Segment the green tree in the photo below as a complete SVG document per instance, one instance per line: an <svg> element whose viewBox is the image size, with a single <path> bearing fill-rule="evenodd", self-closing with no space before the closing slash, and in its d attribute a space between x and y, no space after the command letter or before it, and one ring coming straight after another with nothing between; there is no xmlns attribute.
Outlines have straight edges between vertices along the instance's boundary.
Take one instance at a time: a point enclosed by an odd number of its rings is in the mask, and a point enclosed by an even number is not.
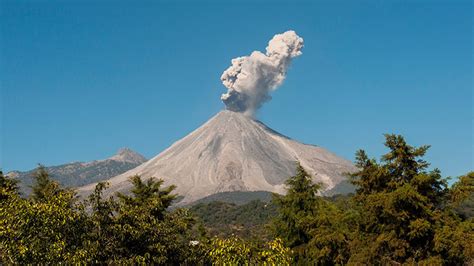
<svg viewBox="0 0 474 266"><path fill-rule="evenodd" d="M122 193L117 194L118 199L116 211L113 212L113 225L108 226L111 230L109 234L113 249L106 257L108 257L107 263L144 263L167 264L180 264L196 258L192 256L194 247L190 244L194 237L193 233L194 219L188 210L179 208L172 211L167 210L176 196L172 193L174 186L162 188L163 181L151 178L143 182L139 176L129 178L133 185L130 196ZM109 206L100 216L110 217Z"/></svg>
<svg viewBox="0 0 474 266"><path fill-rule="evenodd" d="M287 192L286 196L274 195L274 201L278 208L278 215L274 222L274 229L277 236L282 238L284 242L288 247L292 248L294 261L299 264L311 264L322 265L345 264L348 260L350 256L350 242L352 238L351 229L357 224L356 221L357 214L353 211L340 208L335 204L317 195L320 185L313 183L310 175L298 163L296 175L287 180Z"/></svg>
<svg viewBox="0 0 474 266"><path fill-rule="evenodd" d="M232 237L222 239L216 237L212 239L211 244L211 248L209 251L209 255L213 263L217 265L249 265L256 262L252 259L254 259L252 255L252 249L251 245L240 238L234 236L230 236Z"/></svg>
<svg viewBox="0 0 474 266"><path fill-rule="evenodd" d="M260 263L264 265L290 265L292 261L291 252L289 248L284 246L283 242L279 237L273 240L266 243L263 250L259 251L258 255Z"/></svg>
<svg viewBox="0 0 474 266"><path fill-rule="evenodd" d="M459 177L457 182L450 188L447 199L445 203L445 210L444 214L438 223L434 239L434 251L446 262L459 264L464 263L470 265L474 263L474 220L473 216L474 182L474 172L470 172L465 175Z"/></svg>
<svg viewBox="0 0 474 266"><path fill-rule="evenodd" d="M176 195L170 193L176 188L173 184L166 188L162 188L164 181L160 179L150 178L147 181L143 182L140 176L136 175L129 179L133 186L130 196L122 193L117 193L118 199L122 202L122 206L132 208L149 208L149 213L159 219L163 218L166 210L172 203L176 199Z"/></svg>
<svg viewBox="0 0 474 266"><path fill-rule="evenodd" d="M118 205L113 197L105 198L102 193L107 189L109 183L101 182L96 185L93 193L88 198L85 204L89 207L90 211L86 227L86 245L85 250L86 250L89 263L105 263L109 261L116 248L118 241L112 229L115 225L115 219L114 214L118 209Z"/></svg>
<svg viewBox="0 0 474 266"><path fill-rule="evenodd" d="M103 192L108 186L104 183L99 183L94 192L84 204L77 204L74 191L62 188L49 180L46 172L40 172L41 177L35 197L28 199L21 198L17 193L9 193L7 199L3 200L0 210L0 262L6 264L36 264L40 263L55 264L62 263L75 264L80 263L103 264L133 264L137 263L164 264L195 264L208 262L208 257L202 245L194 245L194 240L199 239L194 230L194 218L187 209L167 210L175 196L171 194L174 187L161 188L163 181L151 179L144 182L137 176L130 178L133 185L131 196L119 193L117 198L104 196ZM0 175L0 182L2 189L11 187L9 180Z"/></svg>
<svg viewBox="0 0 474 266"><path fill-rule="evenodd" d="M74 204L74 193L68 190L55 189L55 193L42 193L43 197L32 200L21 198L18 193L11 193L9 198L2 201L0 209L0 261L6 264L33 264L50 263L54 264L66 262L78 262L85 259L82 247L83 239L82 240L84 224L86 217L85 212L78 206ZM2 184L8 184L8 181L2 180ZM12 187L8 185L5 187Z"/></svg>
<svg viewBox="0 0 474 266"><path fill-rule="evenodd" d="M455 208L458 214L465 218L470 218L474 217L474 172L469 172L469 173L458 178L458 181L454 184L450 190L449 202L453 208Z"/></svg>
<svg viewBox="0 0 474 266"><path fill-rule="evenodd" d="M214 237L210 242L208 250L208 255L213 265L289 265L291 262L291 252L289 248L284 246L282 240L278 238L260 245L258 243L250 241L246 241L236 236L231 236L227 238L222 238Z"/></svg>
<svg viewBox="0 0 474 266"><path fill-rule="evenodd" d="M17 181L6 176L4 176L2 171L0 171L0 264L11 264L15 262L12 256L14 252L11 249L12 242L10 236L11 236L17 233L15 227L11 225L11 221L15 218L15 213L11 210L15 210L20 198L18 190Z"/></svg>
<svg viewBox="0 0 474 266"><path fill-rule="evenodd" d="M309 234L311 238L307 246L307 256L311 264L322 265L342 265L346 264L350 257L350 243L353 237L353 229L357 226L358 213L352 210L345 210L340 208L335 204L324 199L321 199L316 206L315 216L309 220Z"/></svg>
<svg viewBox="0 0 474 266"><path fill-rule="evenodd" d="M296 261L304 260L306 256L306 246L311 239L310 228L312 219L317 215L315 206L317 205L319 200L317 194L321 184L314 184L310 176L298 162L295 176L291 177L286 181L287 189L287 194L283 196L274 193L273 200L278 209L278 214L274 222L274 227L275 235L283 240L286 245L294 251Z"/></svg>
<svg viewBox="0 0 474 266"><path fill-rule="evenodd" d="M242 205L217 201L213 201L208 203L201 203L191 206L189 210L200 219L210 235L216 235L222 237L227 237L234 235L247 239L258 239L262 241L266 241L271 240L272 233L267 227L276 214L276 209L274 205L268 202L263 202L259 200L255 200Z"/></svg>
<svg viewBox="0 0 474 266"><path fill-rule="evenodd" d="M46 201L61 191L60 184L50 178L49 174L44 166L40 164L36 170L35 174L33 175L34 183L31 188L32 188L32 192L30 196L33 200L37 202Z"/></svg>
<svg viewBox="0 0 474 266"><path fill-rule="evenodd" d="M402 136L396 135L386 135L385 146L389 147L389 152L382 157L381 163L377 163L374 159L369 159L365 152L361 150L356 153L356 165L360 170L352 175L352 182L358 187L354 199L360 211L360 217L357 236L352 242L352 253L349 263L409 263L418 262L432 263L442 261L446 263L461 263L464 258L455 256L447 257L440 256L444 252L439 247L435 248L437 240L439 229L448 224L456 227L459 223L446 208L446 200L448 192L446 180L442 179L439 169L427 171L428 163L420 158L428 151L429 146L413 147L407 144Z"/></svg>
<svg viewBox="0 0 474 266"><path fill-rule="evenodd" d="M0 202L5 203L5 199L6 200L14 195L18 195L19 194L18 181L15 179L10 178L6 176L5 177L3 173L0 169Z"/></svg>

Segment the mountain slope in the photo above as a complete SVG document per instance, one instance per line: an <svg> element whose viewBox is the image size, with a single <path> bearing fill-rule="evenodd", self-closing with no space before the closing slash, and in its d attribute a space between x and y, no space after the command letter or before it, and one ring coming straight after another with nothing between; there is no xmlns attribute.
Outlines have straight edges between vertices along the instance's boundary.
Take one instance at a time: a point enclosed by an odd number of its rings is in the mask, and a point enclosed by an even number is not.
<svg viewBox="0 0 474 266"><path fill-rule="evenodd" d="M216 193L230 191L267 191L279 193L285 193L284 182L289 176L294 174L297 160L314 177L314 181L324 183L326 190L333 188L345 178L344 173L349 172L355 169L349 161L342 159L320 147L300 143L278 133L261 123L242 114L226 110L220 112L203 125L152 159L136 168L109 180L110 187L106 193L112 193L118 191L127 192L130 188L128 177L138 174L145 178L155 177L164 179L167 186L173 184L177 186L176 193L184 197L180 204L186 204ZM79 193L89 194L95 186L91 185L80 188Z"/></svg>
<svg viewBox="0 0 474 266"><path fill-rule="evenodd" d="M59 182L61 185L69 187L77 187L105 180L125 172L145 162L146 160L143 156L129 149L125 148L119 150L117 154L107 159L88 162L76 162L55 166L46 167L46 169L53 179ZM30 187L33 182L32 178L36 170L31 170L23 172L17 171L10 172L6 175L20 180L20 188L23 194L29 194L31 190Z"/></svg>

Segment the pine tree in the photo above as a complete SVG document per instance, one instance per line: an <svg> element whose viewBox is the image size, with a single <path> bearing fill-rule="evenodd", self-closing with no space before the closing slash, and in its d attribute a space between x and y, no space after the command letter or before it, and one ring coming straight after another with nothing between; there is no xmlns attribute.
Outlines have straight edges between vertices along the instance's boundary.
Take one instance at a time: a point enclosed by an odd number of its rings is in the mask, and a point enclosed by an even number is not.
<svg viewBox="0 0 474 266"><path fill-rule="evenodd" d="M462 212L466 217L470 217L474 216L474 209L473 211L474 203L474 172L470 172L467 174L459 177L457 182L454 184L450 190L449 196L449 200L451 205L456 208L467 208Z"/></svg>
<svg viewBox="0 0 474 266"><path fill-rule="evenodd" d="M298 162L297 167L296 175L290 178L286 181L287 189L287 193L285 196L274 194L272 199L278 208L279 214L274 222L274 228L276 236L282 239L286 245L294 250L296 256L295 260L300 262L305 259L306 247L311 238L310 231L310 227L311 221L316 214L316 207L318 200L317 193L322 185L313 183L310 175L306 171Z"/></svg>
<svg viewBox="0 0 474 266"><path fill-rule="evenodd" d="M44 202L61 191L62 190L57 182L51 179L46 169L43 165L39 165L33 177L35 182L32 187L32 193L30 196L34 201L39 202Z"/></svg>
<svg viewBox="0 0 474 266"><path fill-rule="evenodd" d="M386 135L385 145L389 148L389 152L383 156L381 165L373 159L369 159L364 151L358 151L356 155L356 165L360 170L352 175L352 181L358 187L354 199L361 211L359 226L359 237L353 241L354 251L350 263L399 263L428 261L434 258L432 254L434 250L436 227L442 222L441 218L444 211L444 206L443 202L447 194L447 183L442 177L438 169L427 172L428 163L420 158L428 151L429 146L413 147L407 144L402 136L396 135Z"/></svg>
<svg viewBox="0 0 474 266"><path fill-rule="evenodd" d="M96 186L93 193L88 198L87 203L91 209L87 231L87 236L88 242L87 251L90 255L91 262L98 263L103 263L107 262L115 251L117 246L117 240L113 228L116 224L114 214L118 209L118 205L113 197L104 198L103 193L108 187L108 183L103 182L99 182Z"/></svg>

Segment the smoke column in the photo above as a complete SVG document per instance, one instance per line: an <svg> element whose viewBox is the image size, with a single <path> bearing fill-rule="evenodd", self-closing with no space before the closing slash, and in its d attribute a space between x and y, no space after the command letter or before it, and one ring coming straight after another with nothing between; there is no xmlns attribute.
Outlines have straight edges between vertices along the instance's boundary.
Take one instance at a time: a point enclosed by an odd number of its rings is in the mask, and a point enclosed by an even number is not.
<svg viewBox="0 0 474 266"><path fill-rule="evenodd" d="M297 35L294 31L287 31L283 33L275 35L269 42L265 54L259 51L254 51L248 56L239 57L232 59L232 64L228 69L224 71L221 77L222 82L228 89L227 93L221 95L221 99L229 110L244 113L248 115L252 115L267 101L271 99L270 93L279 87L283 82L292 59L302 54L301 50L303 46L303 39Z"/></svg>

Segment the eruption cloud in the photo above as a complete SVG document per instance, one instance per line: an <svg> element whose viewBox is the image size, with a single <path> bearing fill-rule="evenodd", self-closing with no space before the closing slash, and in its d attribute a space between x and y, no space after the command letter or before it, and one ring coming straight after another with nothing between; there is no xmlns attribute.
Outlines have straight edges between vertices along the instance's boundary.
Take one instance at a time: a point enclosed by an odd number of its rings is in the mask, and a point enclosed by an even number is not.
<svg viewBox="0 0 474 266"><path fill-rule="evenodd" d="M281 34L277 34L269 41L265 54L259 51L254 51L248 56L239 57L232 59L232 64L228 69L224 71L221 77L222 82L228 89L227 93L221 95L221 99L226 106L226 109L236 112L241 112L251 116L267 101L271 99L270 93L279 87L283 82L292 59L302 54L301 50L303 47L303 39L296 34L295 31L287 31Z"/></svg>

